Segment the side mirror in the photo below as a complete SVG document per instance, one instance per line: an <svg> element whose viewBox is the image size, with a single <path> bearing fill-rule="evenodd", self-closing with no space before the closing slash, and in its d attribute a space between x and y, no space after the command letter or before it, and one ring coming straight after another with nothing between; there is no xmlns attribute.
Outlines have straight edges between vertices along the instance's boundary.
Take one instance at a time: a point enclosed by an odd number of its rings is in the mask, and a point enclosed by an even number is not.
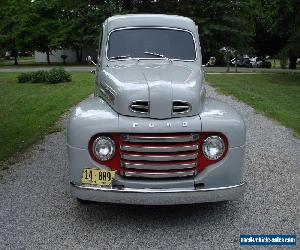
<svg viewBox="0 0 300 250"><path fill-rule="evenodd" d="M97 64L93 61L91 56L88 56L87 58L87 62L89 62L89 63L94 65L95 67L96 65Z"/></svg>

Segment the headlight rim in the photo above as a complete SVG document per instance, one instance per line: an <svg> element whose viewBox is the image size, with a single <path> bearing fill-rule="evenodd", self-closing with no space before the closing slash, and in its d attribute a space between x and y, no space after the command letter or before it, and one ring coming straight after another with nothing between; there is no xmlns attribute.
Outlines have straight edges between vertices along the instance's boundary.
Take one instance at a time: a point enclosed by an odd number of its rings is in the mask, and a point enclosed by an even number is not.
<svg viewBox="0 0 300 250"><path fill-rule="evenodd" d="M227 150L226 141L222 136L216 135L208 135L204 140L202 146L202 152L205 158L210 161L218 161L222 159L225 155ZM205 148L206 144L209 139L218 139L222 144L223 145L221 153L218 157L215 157L213 158L206 154Z"/></svg>
<svg viewBox="0 0 300 250"><path fill-rule="evenodd" d="M93 156L99 161L104 162L111 160L115 155L116 153L116 142L115 144L114 140L107 136L102 135L98 135L93 141L91 146ZM105 159L98 157L100 156L96 153L95 148L96 143L100 140L103 139L104 139L108 141L112 144L113 148L113 150L110 156L111 157L103 158Z"/></svg>

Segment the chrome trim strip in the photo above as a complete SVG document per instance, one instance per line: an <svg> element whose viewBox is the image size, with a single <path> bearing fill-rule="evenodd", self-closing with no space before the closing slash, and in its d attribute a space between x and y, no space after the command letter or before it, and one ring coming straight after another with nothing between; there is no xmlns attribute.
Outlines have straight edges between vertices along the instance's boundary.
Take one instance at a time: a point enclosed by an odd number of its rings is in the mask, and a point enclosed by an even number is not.
<svg viewBox="0 0 300 250"><path fill-rule="evenodd" d="M193 160L197 158L197 151L196 153L188 154L167 155L161 155L143 154L135 154L125 153L121 153L121 158L126 160L139 161L172 161L189 160Z"/></svg>
<svg viewBox="0 0 300 250"><path fill-rule="evenodd" d="M125 188L121 189L115 188L109 188L89 186L84 186L71 182L71 191L74 197L81 198L79 199L101 202L119 203L128 204L158 205L187 204L209 202L214 202L228 200L234 200L242 197L245 190L245 186L244 183L225 187L208 188L198 189L193 188L177 189L143 189Z"/></svg>
<svg viewBox="0 0 300 250"><path fill-rule="evenodd" d="M187 105L185 106L174 106L173 109L178 109L189 108L189 106Z"/></svg>
<svg viewBox="0 0 300 250"><path fill-rule="evenodd" d="M167 172L144 172L126 171L122 171L121 174L127 177L131 177L146 178L153 178L157 179L162 178L172 178L185 177L194 176L195 172L194 170L190 170L188 171Z"/></svg>
<svg viewBox="0 0 300 250"><path fill-rule="evenodd" d="M163 152L176 152L193 151L198 149L198 144L194 144L192 145L174 146L148 146L138 145L134 146L130 145L122 145L120 146L121 150L125 151L136 152L146 152L144 153L151 152L158 152L156 153Z"/></svg>
<svg viewBox="0 0 300 250"><path fill-rule="evenodd" d="M191 142L195 141L199 139L199 135L195 133L196 134L190 134L186 136L178 135L179 136L174 135L166 136L154 136L148 135L150 136L144 135L145 136L138 135L134 135L130 134L126 135L123 135L122 138L124 141L135 142Z"/></svg>
<svg viewBox="0 0 300 250"><path fill-rule="evenodd" d="M199 53L197 49L196 40L194 34L189 30L174 27L154 26L132 26L130 27L117 28L112 30L111 30L108 34L105 46L105 56L108 61L123 61L132 59L139 60L165 60L165 58L136 58L132 57L125 59L112 59L110 60L107 55L108 51L108 46L111 33L115 31L130 29L147 29L145 28L151 29L155 29L153 28L160 29L164 29L177 30L187 32L191 34L194 42L195 55L195 59L193 60L172 59L167 59L171 61L176 61L193 62L197 61L198 57L198 53Z"/></svg>
<svg viewBox="0 0 300 250"><path fill-rule="evenodd" d="M148 105L134 104L132 104L131 107L140 108L148 108Z"/></svg>
<svg viewBox="0 0 300 250"><path fill-rule="evenodd" d="M122 161L121 164L123 168L133 169L148 170L175 170L190 169L195 168L197 164L196 162L184 163L175 163L165 164L147 163L135 163Z"/></svg>

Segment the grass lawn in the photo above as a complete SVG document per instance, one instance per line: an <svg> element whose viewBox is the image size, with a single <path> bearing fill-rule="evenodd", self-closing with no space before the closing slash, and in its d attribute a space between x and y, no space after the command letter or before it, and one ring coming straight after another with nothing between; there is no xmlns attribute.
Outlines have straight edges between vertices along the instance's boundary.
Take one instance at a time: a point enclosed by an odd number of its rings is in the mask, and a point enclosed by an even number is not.
<svg viewBox="0 0 300 250"><path fill-rule="evenodd" d="M271 62L272 66L272 68L281 68L280 61L279 59L267 59L267 61ZM296 69L300 69L300 64L297 64L296 67ZM288 69L288 63L287 61L286 69Z"/></svg>
<svg viewBox="0 0 300 250"><path fill-rule="evenodd" d="M278 74L272 74L231 75L221 74L223 75L209 75L207 80L209 84L218 89L221 93L234 96L240 100L248 104L260 112L278 121L282 124L293 129L298 136L300 136L300 74Z"/></svg>
<svg viewBox="0 0 300 250"><path fill-rule="evenodd" d="M34 63L34 57L19 57L18 59L18 63L22 65L23 64L29 65ZM13 59L9 60L6 60L2 58L0 60L0 66L14 66L14 61Z"/></svg>
<svg viewBox="0 0 300 250"><path fill-rule="evenodd" d="M44 135L58 130L55 124L59 117L71 107L79 102L93 92L94 84L94 75L87 73L72 73L72 82L55 84L17 83L16 80L17 73L0 73L0 152L0 162L17 152L21 151L40 140Z"/></svg>
<svg viewBox="0 0 300 250"><path fill-rule="evenodd" d="M51 62L51 65L48 65L47 62L41 63L36 63L34 57L19 57L18 60L18 65L14 65L14 61L13 59L9 60L6 60L2 58L0 58L0 67L12 66L15 67L20 67L20 68L24 66L25 67L41 67L39 66L47 67L60 66L64 66L62 61L60 62ZM86 66L90 65L86 62L85 61L81 62L67 63L66 66L79 66L84 65L82 66Z"/></svg>

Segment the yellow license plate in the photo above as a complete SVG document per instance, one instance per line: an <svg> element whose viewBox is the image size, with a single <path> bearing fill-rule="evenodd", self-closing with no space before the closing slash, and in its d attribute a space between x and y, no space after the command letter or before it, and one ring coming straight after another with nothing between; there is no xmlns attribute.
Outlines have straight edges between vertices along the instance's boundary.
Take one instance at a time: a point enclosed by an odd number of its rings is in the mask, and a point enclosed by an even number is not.
<svg viewBox="0 0 300 250"><path fill-rule="evenodd" d="M82 174L82 178L81 180L82 184L89 184L101 186L110 186L115 175L115 171L111 171L101 170L93 168L84 168Z"/></svg>

